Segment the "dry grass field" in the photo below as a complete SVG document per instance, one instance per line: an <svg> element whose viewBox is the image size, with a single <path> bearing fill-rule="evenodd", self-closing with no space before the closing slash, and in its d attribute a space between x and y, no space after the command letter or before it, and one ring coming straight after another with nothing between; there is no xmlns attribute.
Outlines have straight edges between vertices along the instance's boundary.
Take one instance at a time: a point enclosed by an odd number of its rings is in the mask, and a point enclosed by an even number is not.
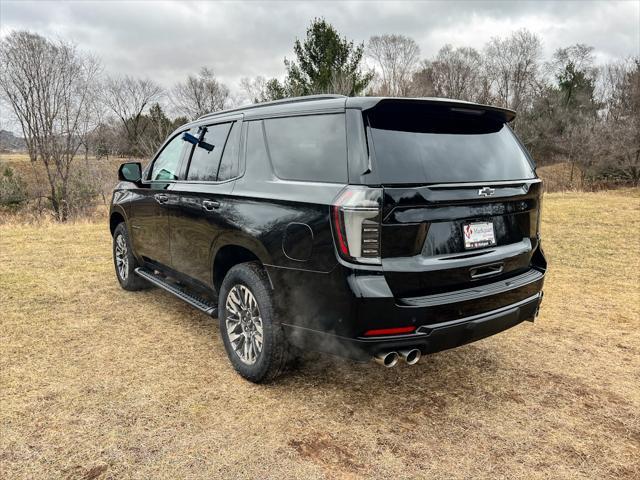
<svg viewBox="0 0 640 480"><path fill-rule="evenodd" d="M640 190L597 193L547 194L544 203L543 241L550 265L542 311L535 324L527 323L481 342L426 357L416 366L389 369L311 355L277 383L258 387L239 378L228 364L215 321L159 289L132 294L119 289L111 264L110 237L105 222L63 225L0 225L0 478L134 478L138 479L237 478L309 479L320 478L594 478L638 479L640 473Z"/></svg>

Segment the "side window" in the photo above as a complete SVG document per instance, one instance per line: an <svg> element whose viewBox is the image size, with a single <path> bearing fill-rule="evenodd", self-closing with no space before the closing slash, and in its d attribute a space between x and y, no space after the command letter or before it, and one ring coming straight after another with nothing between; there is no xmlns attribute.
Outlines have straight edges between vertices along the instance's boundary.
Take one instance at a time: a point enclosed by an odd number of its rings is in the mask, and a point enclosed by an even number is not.
<svg viewBox="0 0 640 480"><path fill-rule="evenodd" d="M262 170L268 168L269 161L263 131L263 120L256 120L254 121L249 121L247 125L246 150L246 168L262 173ZM263 175L270 175L271 171L267 171Z"/></svg>
<svg viewBox="0 0 640 480"><path fill-rule="evenodd" d="M341 183L347 181L347 155L345 121L344 113L268 119L264 122L270 156L276 175L282 179Z"/></svg>
<svg viewBox="0 0 640 480"><path fill-rule="evenodd" d="M182 156L184 146L184 142L181 138L180 134L171 140L164 148L155 160L152 167L150 181L177 180L178 170Z"/></svg>
<svg viewBox="0 0 640 480"><path fill-rule="evenodd" d="M229 132L231 124L229 123L207 126L203 141L214 148L210 150L198 145L194 146L187 175L187 180L206 181L215 181L217 177L220 161Z"/></svg>
<svg viewBox="0 0 640 480"><path fill-rule="evenodd" d="M228 136L219 168L217 178L218 181L228 180L235 177L237 174L240 133L241 128L239 122L234 122L231 128L231 130Z"/></svg>

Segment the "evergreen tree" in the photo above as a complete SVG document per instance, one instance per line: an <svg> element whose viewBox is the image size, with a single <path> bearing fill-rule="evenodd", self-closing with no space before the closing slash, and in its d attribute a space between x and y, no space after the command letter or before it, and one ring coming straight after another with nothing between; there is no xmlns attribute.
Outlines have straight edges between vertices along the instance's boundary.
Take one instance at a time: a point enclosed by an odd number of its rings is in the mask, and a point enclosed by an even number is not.
<svg viewBox="0 0 640 480"><path fill-rule="evenodd" d="M596 103L594 99L595 82L593 78L589 77L586 71L576 68L573 62L569 62L558 76L558 87L560 91L565 108L570 109L581 109L584 114L588 111L596 112Z"/></svg>
<svg viewBox="0 0 640 480"><path fill-rule="evenodd" d="M297 39L294 44L294 52L297 60L285 60L287 75L283 84L274 79L266 83L267 96L273 99L295 96L328 93L342 94L352 96L361 94L372 80L374 73L362 73L361 64L364 52L364 44L354 45L354 41L348 41L345 37L341 37L334 27L323 19L315 19L307 30L306 38L302 42Z"/></svg>

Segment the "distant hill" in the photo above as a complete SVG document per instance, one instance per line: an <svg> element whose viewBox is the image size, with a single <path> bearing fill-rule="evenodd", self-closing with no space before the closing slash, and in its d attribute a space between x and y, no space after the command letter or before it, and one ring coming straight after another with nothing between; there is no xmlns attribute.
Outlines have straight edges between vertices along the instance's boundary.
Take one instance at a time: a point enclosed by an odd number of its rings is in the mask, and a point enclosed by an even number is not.
<svg viewBox="0 0 640 480"><path fill-rule="evenodd" d="M9 151L13 152L18 151L26 151L26 146L24 138L16 136L10 131L4 130L0 130L0 151Z"/></svg>

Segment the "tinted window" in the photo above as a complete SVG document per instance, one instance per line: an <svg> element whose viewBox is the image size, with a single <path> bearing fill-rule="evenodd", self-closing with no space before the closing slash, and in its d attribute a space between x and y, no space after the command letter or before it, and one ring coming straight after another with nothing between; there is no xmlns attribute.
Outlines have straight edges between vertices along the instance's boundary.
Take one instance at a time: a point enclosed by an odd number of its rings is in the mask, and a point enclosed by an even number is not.
<svg viewBox="0 0 640 480"><path fill-rule="evenodd" d="M247 127L246 156L246 169L254 172L263 177L270 175L269 161L264 136L263 127L263 123L260 119L259 121L252 121L248 122Z"/></svg>
<svg viewBox="0 0 640 480"><path fill-rule="evenodd" d="M184 145L184 141L181 139L181 135L178 135L165 146L154 162L150 178L152 180L176 180Z"/></svg>
<svg viewBox="0 0 640 480"><path fill-rule="evenodd" d="M270 156L276 175L283 179L325 182L346 182L347 176L345 118L343 114L333 114L269 119L264 122Z"/></svg>
<svg viewBox="0 0 640 480"><path fill-rule="evenodd" d="M533 178L534 174L531 164L512 131L501 121L481 112L469 113L456 113L447 108L423 107L418 110L376 112L369 116L377 166L381 181L388 183L427 183L492 181L513 180Z"/></svg>
<svg viewBox="0 0 640 480"><path fill-rule="evenodd" d="M217 179L219 181L227 180L237 176L238 154L239 149L240 127L239 122L235 122L232 126L231 131L228 136L219 168Z"/></svg>
<svg viewBox="0 0 640 480"><path fill-rule="evenodd" d="M208 149L201 145L194 145L190 162L187 176L187 180L206 181L215 181L217 177L220 161L229 132L231 126L230 122L225 124L213 125L205 127L206 131L202 141L209 145ZM200 137L201 132L195 134Z"/></svg>

